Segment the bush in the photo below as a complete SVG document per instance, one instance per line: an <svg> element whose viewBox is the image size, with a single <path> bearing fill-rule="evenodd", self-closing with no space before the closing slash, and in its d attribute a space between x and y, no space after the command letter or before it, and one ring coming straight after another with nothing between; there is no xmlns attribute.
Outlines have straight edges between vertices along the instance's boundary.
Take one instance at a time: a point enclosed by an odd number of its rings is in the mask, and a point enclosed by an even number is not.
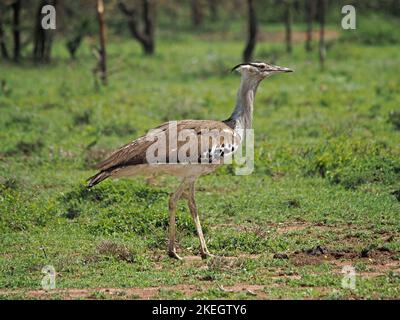
<svg viewBox="0 0 400 320"><path fill-rule="evenodd" d="M316 147L309 151L305 163L305 170L306 174L317 174L333 183L340 184L349 189L353 189L364 183L371 183L378 182L389 185L394 183L400 179L400 161L398 156L392 154L387 151L384 146L374 143L368 143L360 140L354 141L344 137L337 139L333 139L322 145Z"/></svg>

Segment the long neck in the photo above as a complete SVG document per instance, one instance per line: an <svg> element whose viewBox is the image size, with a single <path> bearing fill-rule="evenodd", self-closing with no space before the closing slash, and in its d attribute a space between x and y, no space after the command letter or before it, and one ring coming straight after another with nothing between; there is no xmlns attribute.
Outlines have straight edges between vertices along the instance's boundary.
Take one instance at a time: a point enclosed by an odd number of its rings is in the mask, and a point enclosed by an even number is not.
<svg viewBox="0 0 400 320"><path fill-rule="evenodd" d="M236 130L244 130L252 128L253 112L253 105L255 97L256 92L259 82L258 80L252 79L245 75L243 75L241 81L240 87L237 94L237 99L235 108L229 120L234 120Z"/></svg>

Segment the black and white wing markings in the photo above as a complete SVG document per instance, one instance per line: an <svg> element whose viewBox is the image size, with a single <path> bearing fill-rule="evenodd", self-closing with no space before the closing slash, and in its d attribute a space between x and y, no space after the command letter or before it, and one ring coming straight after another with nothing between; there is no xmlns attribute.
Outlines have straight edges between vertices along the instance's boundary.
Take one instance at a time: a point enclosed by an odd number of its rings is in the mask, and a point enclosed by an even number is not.
<svg viewBox="0 0 400 320"><path fill-rule="evenodd" d="M204 163L212 163L220 161L222 159L227 158L233 155L238 148L239 147L238 145L233 143L229 143L225 144L224 143L220 145L216 145L203 153L199 158L199 162Z"/></svg>

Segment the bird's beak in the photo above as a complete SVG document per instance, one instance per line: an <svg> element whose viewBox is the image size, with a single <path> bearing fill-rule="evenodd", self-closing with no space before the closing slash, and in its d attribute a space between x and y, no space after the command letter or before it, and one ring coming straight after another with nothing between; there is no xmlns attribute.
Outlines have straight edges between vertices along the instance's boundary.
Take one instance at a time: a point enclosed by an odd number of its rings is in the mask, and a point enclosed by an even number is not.
<svg viewBox="0 0 400 320"><path fill-rule="evenodd" d="M267 71L274 72L278 72L287 73L294 72L294 70L290 69L291 68L277 66L273 66L270 70Z"/></svg>
<svg viewBox="0 0 400 320"><path fill-rule="evenodd" d="M282 71L283 72L287 73L294 72L294 70L289 68L283 68Z"/></svg>

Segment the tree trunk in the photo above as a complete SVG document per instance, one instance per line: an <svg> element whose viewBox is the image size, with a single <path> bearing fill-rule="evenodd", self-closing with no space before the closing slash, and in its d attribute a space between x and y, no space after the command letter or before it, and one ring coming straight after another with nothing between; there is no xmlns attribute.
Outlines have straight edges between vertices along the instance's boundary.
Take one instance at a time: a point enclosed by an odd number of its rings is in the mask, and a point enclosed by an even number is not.
<svg viewBox="0 0 400 320"><path fill-rule="evenodd" d="M145 40L144 49L146 53L147 54L152 55L154 52L154 27L155 21L154 2L151 0L143 0L143 16L145 27L144 33L145 33L147 42Z"/></svg>
<svg viewBox="0 0 400 320"><path fill-rule="evenodd" d="M106 51L106 30L104 14L104 5L103 0L97 0L97 11L99 26L99 37L100 41L99 58L99 66L100 78L103 84L103 85L107 85L107 74Z"/></svg>
<svg viewBox="0 0 400 320"><path fill-rule="evenodd" d="M140 30L138 13L138 9L128 9L125 4L121 0L118 4L121 11L128 19L128 25L131 32L133 36L142 46L143 50L146 55L152 55L155 50L155 43L154 39L155 29L155 0L142 0L142 16L144 25L143 30Z"/></svg>
<svg viewBox="0 0 400 320"><path fill-rule="evenodd" d="M254 6L254 1L252 0L247 0L248 8L248 40L247 44L243 53L243 58L244 62L249 62L252 58L253 52L256 45L257 29L257 19Z"/></svg>
<svg viewBox="0 0 400 320"><path fill-rule="evenodd" d="M197 27L201 25L203 22L204 17L202 5L201 6L200 0L191 0L191 5L192 19L193 25Z"/></svg>
<svg viewBox="0 0 400 320"><path fill-rule="evenodd" d="M12 4L13 16L13 23L12 21L13 27L13 41L14 43L13 58L15 62L18 62L20 59L21 42L20 35L20 18L21 6L21 2L22 1L18 0Z"/></svg>
<svg viewBox="0 0 400 320"><path fill-rule="evenodd" d="M66 42L66 46L70 55L71 60L75 60L76 58L76 53L81 44L81 43L83 39L83 34L78 34L71 39Z"/></svg>
<svg viewBox="0 0 400 320"><path fill-rule="evenodd" d="M306 6L307 26L306 40L305 47L306 51L308 52L312 51L312 47L313 27L313 22L315 15L316 5L316 1L314 0L307 0L306 2Z"/></svg>
<svg viewBox="0 0 400 320"><path fill-rule="evenodd" d="M217 1L213 0L208 0L208 6L210 14L211 21L215 22L217 21L219 16L218 11L218 5Z"/></svg>
<svg viewBox="0 0 400 320"><path fill-rule="evenodd" d="M3 13L4 12L0 11L0 45L1 55L4 60L8 60L9 58L8 50L7 49L5 35L3 27ZM2 7L1 9L3 9Z"/></svg>
<svg viewBox="0 0 400 320"><path fill-rule="evenodd" d="M42 16L41 11L42 7L46 4L46 1L41 1L37 9L36 15L35 26L34 39L33 58L35 62L42 62L44 59L45 45L46 41L46 37L45 30L42 28L41 23Z"/></svg>
<svg viewBox="0 0 400 320"><path fill-rule="evenodd" d="M286 51L289 53L293 52L292 51L292 5L291 0L285 0L285 27Z"/></svg>
<svg viewBox="0 0 400 320"><path fill-rule="evenodd" d="M53 5L55 8L57 4L57 0L49 1L51 0L42 0L39 5L37 9L36 16L34 36L34 41L33 58L35 62L50 62L51 58L51 54L52 46L53 39L52 34L55 30L47 30L43 29L42 24L42 20L43 16L41 12L43 6L48 5Z"/></svg>
<svg viewBox="0 0 400 320"><path fill-rule="evenodd" d="M318 13L319 18L320 22L319 44L319 55L320 65L323 70L324 68L326 55L325 34L325 18L326 0L319 0Z"/></svg>

